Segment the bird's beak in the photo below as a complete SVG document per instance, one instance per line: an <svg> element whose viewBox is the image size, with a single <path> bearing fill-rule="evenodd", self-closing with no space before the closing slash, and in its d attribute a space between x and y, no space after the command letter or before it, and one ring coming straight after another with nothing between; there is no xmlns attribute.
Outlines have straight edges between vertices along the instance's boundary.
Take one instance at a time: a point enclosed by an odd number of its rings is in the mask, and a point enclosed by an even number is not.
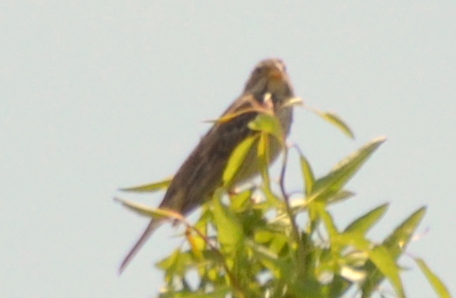
<svg viewBox="0 0 456 298"><path fill-rule="evenodd" d="M284 79L284 75L282 71L281 70L277 68L274 68L269 71L268 76L270 79L279 81Z"/></svg>

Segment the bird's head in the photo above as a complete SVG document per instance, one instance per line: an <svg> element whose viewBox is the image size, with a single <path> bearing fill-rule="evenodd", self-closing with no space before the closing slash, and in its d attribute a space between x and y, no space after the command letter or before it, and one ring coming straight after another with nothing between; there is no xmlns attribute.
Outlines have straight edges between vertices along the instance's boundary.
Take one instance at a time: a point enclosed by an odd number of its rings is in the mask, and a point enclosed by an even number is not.
<svg viewBox="0 0 456 298"><path fill-rule="evenodd" d="M275 98L283 98L287 99L293 96L293 90L286 70L286 66L282 60L277 58L269 58L271 59L266 59L258 63L251 74L247 82L244 90L244 94L253 94L258 99L262 99L266 93L270 93L272 96L273 102Z"/></svg>

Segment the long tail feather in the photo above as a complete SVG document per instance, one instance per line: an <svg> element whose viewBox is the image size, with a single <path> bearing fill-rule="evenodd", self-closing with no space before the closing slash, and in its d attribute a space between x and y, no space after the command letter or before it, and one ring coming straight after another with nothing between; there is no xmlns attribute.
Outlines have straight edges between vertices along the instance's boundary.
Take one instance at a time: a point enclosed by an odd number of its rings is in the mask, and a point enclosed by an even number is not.
<svg viewBox="0 0 456 298"><path fill-rule="evenodd" d="M159 226L164 222L160 220L151 220L151 221L139 239L124 259L121 264L119 268L119 275L120 275L136 255L150 237L155 230Z"/></svg>

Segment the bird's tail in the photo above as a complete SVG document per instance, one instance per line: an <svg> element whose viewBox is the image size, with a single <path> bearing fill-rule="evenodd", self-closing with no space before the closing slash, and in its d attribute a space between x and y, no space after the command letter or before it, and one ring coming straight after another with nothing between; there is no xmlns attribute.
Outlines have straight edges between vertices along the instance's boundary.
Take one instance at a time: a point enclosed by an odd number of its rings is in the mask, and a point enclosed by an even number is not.
<svg viewBox="0 0 456 298"><path fill-rule="evenodd" d="M139 239L124 259L121 264L119 268L119 275L121 274L142 247L155 230L163 223L163 221L159 219L153 219L149 224Z"/></svg>

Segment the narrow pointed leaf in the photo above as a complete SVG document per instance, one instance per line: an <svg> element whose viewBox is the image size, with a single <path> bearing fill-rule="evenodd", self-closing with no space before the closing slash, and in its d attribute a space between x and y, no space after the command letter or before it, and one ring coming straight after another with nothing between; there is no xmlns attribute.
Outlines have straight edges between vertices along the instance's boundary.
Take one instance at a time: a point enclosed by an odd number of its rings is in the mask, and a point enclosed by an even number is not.
<svg viewBox="0 0 456 298"><path fill-rule="evenodd" d="M354 135L352 131L348 125L337 115L335 113L327 112L320 111L316 109L308 107L305 107L316 114L326 121L333 125L340 130L346 135L351 138L354 139Z"/></svg>
<svg viewBox="0 0 456 298"><path fill-rule="evenodd" d="M395 229L393 233L384 241L384 245L388 248L392 255L397 258L404 251L412 236L415 230L421 221L424 216L426 211L426 207L422 207L416 211L409 217L399 226Z"/></svg>
<svg viewBox="0 0 456 298"><path fill-rule="evenodd" d="M356 195L355 194L355 193L351 191L347 190L341 190L336 193L332 195L328 198L328 205L338 203L346 200Z"/></svg>
<svg viewBox="0 0 456 298"><path fill-rule="evenodd" d="M293 97L286 101L281 107L282 108L288 107L291 106L303 106L303 100L301 98L297 97Z"/></svg>
<svg viewBox="0 0 456 298"><path fill-rule="evenodd" d="M231 197L231 202L230 207L233 211L238 212L245 210L246 206L249 206L248 202L250 201L253 192L251 188L241 192Z"/></svg>
<svg viewBox="0 0 456 298"><path fill-rule="evenodd" d="M229 159L226 167L223 174L223 185L230 185L238 172L244 161L247 155L252 148L258 138L258 134L253 136L249 137L244 140L236 147L234 151L231 155Z"/></svg>
<svg viewBox="0 0 456 298"><path fill-rule="evenodd" d="M366 254L368 254L372 247L373 246L370 241L366 239L363 235L356 233L343 233L339 235L337 240L341 245L346 246L352 246Z"/></svg>
<svg viewBox="0 0 456 298"><path fill-rule="evenodd" d="M363 235L375 224L377 223L379 219L383 216L389 206L389 204L384 204L370 211L364 215L358 218L349 225L344 231L344 233L351 232L359 233Z"/></svg>
<svg viewBox="0 0 456 298"><path fill-rule="evenodd" d="M426 212L426 207L422 207L416 211L399 225L393 232L393 233L384 240L382 246L386 248L393 259L396 260L401 256L409 242L416 228ZM368 262L365 267L365 271L368 273L368 277L362 286L364 297L368 297L378 286L382 282L384 278L381 272L378 271L376 266L372 262Z"/></svg>
<svg viewBox="0 0 456 298"><path fill-rule="evenodd" d="M419 258L415 258L415 260L421 270L427 279L434 289L435 293L441 298L449 298L451 297L450 293L446 287L440 279L432 271L423 260Z"/></svg>
<svg viewBox="0 0 456 298"><path fill-rule="evenodd" d="M123 188L119 189L122 191L129 192L154 192L165 189L169 186L172 181L172 177L171 177L160 181L148 184L133 187Z"/></svg>
<svg viewBox="0 0 456 298"><path fill-rule="evenodd" d="M399 297L405 297L404 293L401 279L400 278L400 273L399 268L396 264L395 259L389 252L387 248L383 246L377 246L369 252L369 258L376 266L382 274L384 276L388 279L395 289L396 293Z"/></svg>
<svg viewBox="0 0 456 298"><path fill-rule="evenodd" d="M114 199L119 202L125 207L139 214L140 215L155 218L164 218L162 217L168 218L179 219L183 217L179 214L175 212L169 211L163 209L155 208L142 204L130 201L129 201L116 198Z"/></svg>
<svg viewBox="0 0 456 298"><path fill-rule="evenodd" d="M305 191L306 195L309 195L312 191L315 181L315 179L313 171L309 162L305 156L299 151L300 159L301 170L304 178L305 187Z"/></svg>
<svg viewBox="0 0 456 298"><path fill-rule="evenodd" d="M269 146L270 142L269 140L271 136L269 134L265 133L260 133L260 136L258 144L258 153L257 157L259 161L261 175L266 187L270 188L270 181L268 169L268 165L270 158L269 159L270 153L269 154L270 149Z"/></svg>
<svg viewBox="0 0 456 298"><path fill-rule="evenodd" d="M319 215L322 219L325 224L327 230L330 237L330 240L333 241L337 237L339 233L332 217L329 212L325 209L325 204L324 204L320 202L316 202L315 206L317 211L318 211Z"/></svg>
<svg viewBox="0 0 456 298"><path fill-rule="evenodd" d="M266 113L266 110L260 107L250 107L241 110L237 112L228 114L223 117L216 119L205 120L202 122L209 123L224 123L228 122L241 115L248 113L256 112L257 113Z"/></svg>
<svg viewBox="0 0 456 298"><path fill-rule="evenodd" d="M354 175L364 163L372 154L386 139L384 138L376 138L365 145L344 159L331 170L329 174L315 181L315 183L312 192L306 200L311 201L319 197L325 199L329 199L331 195L333 195L342 189L342 188Z"/></svg>

